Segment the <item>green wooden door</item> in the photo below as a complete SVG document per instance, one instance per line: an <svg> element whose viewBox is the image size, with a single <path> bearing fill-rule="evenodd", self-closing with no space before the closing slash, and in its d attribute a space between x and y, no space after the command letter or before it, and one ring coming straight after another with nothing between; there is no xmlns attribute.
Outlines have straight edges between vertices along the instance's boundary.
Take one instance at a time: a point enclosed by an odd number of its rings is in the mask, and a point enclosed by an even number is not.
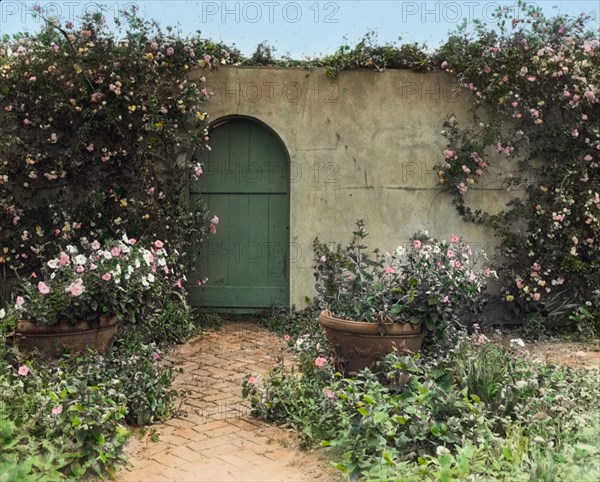
<svg viewBox="0 0 600 482"><path fill-rule="evenodd" d="M257 124L244 120L232 120L218 126L211 133L211 151L204 153L201 160L204 165L204 173L200 180L192 185L191 197L202 196L210 211L220 218L216 233L200 248L199 262L191 280L209 278L205 286L192 288L191 299L194 305L225 311L250 312L272 307L288 305L288 235L288 162L286 153L280 141L267 129Z"/></svg>

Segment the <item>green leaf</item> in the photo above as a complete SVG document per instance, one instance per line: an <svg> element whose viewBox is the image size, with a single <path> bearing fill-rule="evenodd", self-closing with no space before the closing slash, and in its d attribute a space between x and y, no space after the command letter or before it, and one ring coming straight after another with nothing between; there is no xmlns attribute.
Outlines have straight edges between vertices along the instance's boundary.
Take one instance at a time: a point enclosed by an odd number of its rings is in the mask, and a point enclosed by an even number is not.
<svg viewBox="0 0 600 482"><path fill-rule="evenodd" d="M375 404L375 400L370 396L365 394L363 398L365 402L366 402L371 405Z"/></svg>
<svg viewBox="0 0 600 482"><path fill-rule="evenodd" d="M369 415L369 411L365 408L363 407L359 407L358 410L359 413L364 416L368 416Z"/></svg>
<svg viewBox="0 0 600 482"><path fill-rule="evenodd" d="M382 455L388 466L392 466L394 464L391 452L384 450L382 454Z"/></svg>

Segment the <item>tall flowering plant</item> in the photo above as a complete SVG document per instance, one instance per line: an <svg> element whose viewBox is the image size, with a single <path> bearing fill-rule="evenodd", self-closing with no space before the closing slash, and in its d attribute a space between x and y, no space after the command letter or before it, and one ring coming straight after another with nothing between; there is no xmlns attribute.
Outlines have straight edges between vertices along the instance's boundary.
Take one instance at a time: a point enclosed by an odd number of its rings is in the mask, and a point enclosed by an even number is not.
<svg viewBox="0 0 600 482"><path fill-rule="evenodd" d="M58 256L47 261L38 272L33 272L29 278L20 282L15 289L14 304L0 313L6 321L13 322L21 319L44 324L53 324L63 321L93 320L104 314L114 314L131 321L143 310L146 294L153 292L157 296L166 285L175 283L171 266L171 260L163 241L157 240L147 248L124 235L123 239L102 245L97 240L83 243L79 246L67 245Z"/></svg>
<svg viewBox="0 0 600 482"><path fill-rule="evenodd" d="M358 221L352 242L344 249L339 243L333 245L314 240L315 263L314 270L320 308L329 310L338 317L360 321L386 323L409 322L415 324L424 324L432 331L443 332L446 326L453 323L466 324L470 319L466 316L477 310L488 278L496 277L496 273L488 266L477 268L477 259L471 247L458 236L452 235L449 240L438 241L423 233L415 233L407 246L400 246L392 251L381 252L377 249L370 251L363 241L367 235L362 221ZM487 262L486 254L480 253L481 257Z"/></svg>

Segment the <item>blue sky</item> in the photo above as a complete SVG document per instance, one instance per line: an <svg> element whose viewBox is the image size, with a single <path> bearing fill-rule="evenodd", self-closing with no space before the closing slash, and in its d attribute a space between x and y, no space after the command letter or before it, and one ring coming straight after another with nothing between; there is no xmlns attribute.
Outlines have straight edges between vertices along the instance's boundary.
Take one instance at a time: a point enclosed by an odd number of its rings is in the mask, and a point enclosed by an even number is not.
<svg viewBox="0 0 600 482"><path fill-rule="evenodd" d="M469 21L476 19L493 24L492 13L496 7L514 5L516 1L492 0L458 0L440 1L418 0L345 0L330 1L304 0L296 1L276 0L238 1L126 0L90 1L68 0L36 1L0 0L0 33L12 34L23 30L36 31L41 23L32 17L31 9L37 2L63 21L70 20L87 10L96 10L98 5L104 5L107 17L112 18L117 11L136 4L144 16L158 20L162 27L179 25L183 34L191 34L200 29L203 38L210 38L232 44L249 56L259 42L266 41L275 48L275 56L289 55L296 58L312 57L334 52L341 45L347 42L353 46L368 31L376 31L379 42L410 42L425 43L432 48L440 45L447 36L465 18ZM599 17L599 0L538 0L529 2L542 8L546 15L565 13L573 15L585 12Z"/></svg>

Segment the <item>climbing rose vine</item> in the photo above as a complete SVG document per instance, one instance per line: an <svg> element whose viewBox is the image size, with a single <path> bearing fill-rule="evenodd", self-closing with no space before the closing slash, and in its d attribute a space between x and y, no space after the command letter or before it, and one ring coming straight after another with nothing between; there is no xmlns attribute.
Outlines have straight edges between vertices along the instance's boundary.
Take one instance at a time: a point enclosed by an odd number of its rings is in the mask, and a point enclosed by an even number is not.
<svg viewBox="0 0 600 482"><path fill-rule="evenodd" d="M190 179L202 175L202 167L190 154L208 148L207 114L203 107L208 95L203 80L192 82L187 79L191 68L213 68L216 62L206 49L216 47L197 38L183 39L168 29L166 34L155 23L142 20L133 12L124 12L115 21L117 29L109 29L102 14L88 14L76 25L70 21L61 23L39 11L46 25L39 33L4 37L0 44L0 265L15 271L29 272L57 253L58 246L81 241L116 239L125 234L137 238L168 240L173 253L186 254L190 239L201 240L209 230L211 217L202 205L189 207L185 198L185 187Z"/></svg>
<svg viewBox="0 0 600 482"><path fill-rule="evenodd" d="M474 34L460 32L452 37L439 53L440 67L450 72L471 92L476 103L487 108L492 117L476 129L460 129L454 116L446 123L448 142L438 173L442 184L453 194L456 206L467 219L492 225L501 237L506 262L502 268L506 277L505 300L517 304L519 313L536 311L547 317L562 317L574 308L586 305L599 314L600 264L600 57L597 23L588 16L544 18L541 12L520 2L518 11L499 10L497 31L478 24ZM507 187L516 184L522 193L501 213L493 215L474 210L467 203L469 194L486 176L492 164L501 169L516 165L525 176L507 179Z"/></svg>

